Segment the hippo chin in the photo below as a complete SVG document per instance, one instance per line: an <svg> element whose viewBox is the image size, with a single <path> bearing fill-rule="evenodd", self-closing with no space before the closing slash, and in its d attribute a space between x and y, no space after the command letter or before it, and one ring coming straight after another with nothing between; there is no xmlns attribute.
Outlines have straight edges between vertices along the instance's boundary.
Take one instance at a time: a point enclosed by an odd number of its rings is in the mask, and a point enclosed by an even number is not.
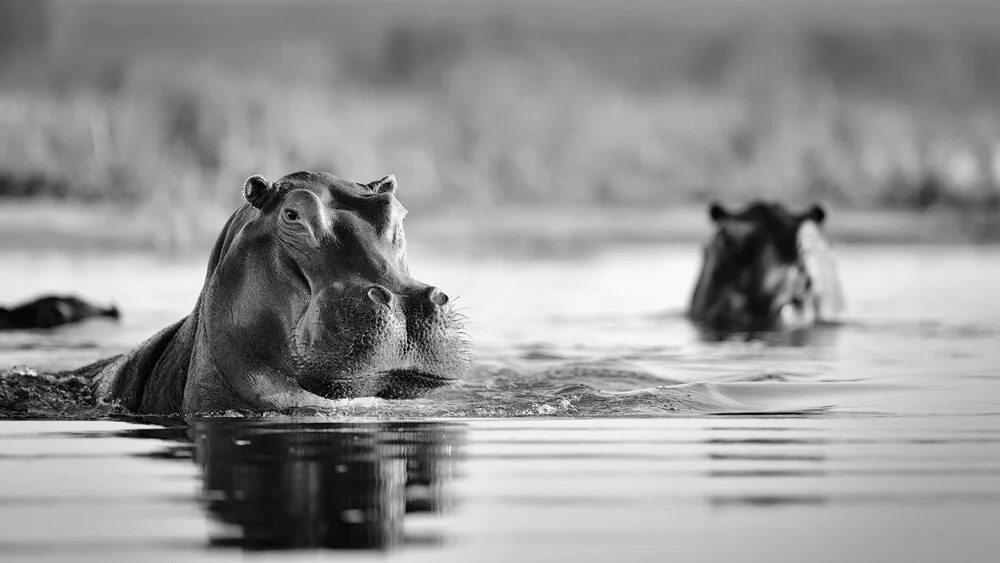
<svg viewBox="0 0 1000 563"><path fill-rule="evenodd" d="M791 213L778 203L754 202L735 214L716 203L710 205L709 214L717 230L705 247L702 269L691 300L688 316L701 327L718 332L747 332L796 330L810 327L819 322L834 321L843 309L843 301L836 267L829 244L820 229L826 217L824 209L818 204L801 213Z"/></svg>
<svg viewBox="0 0 1000 563"><path fill-rule="evenodd" d="M366 185L349 182L326 173L297 172L270 183L259 175L249 178L244 187L245 204L231 216L213 247L203 288L192 314L152 337L130 353L98 362L80 371L95 373L94 386L99 399L120 401L123 407L135 413L192 413L233 409L255 411L333 407L333 399L360 397L411 398L463 376L470 363L462 325L443 291L409 277L402 221L406 211L395 197L396 182L392 175Z"/></svg>

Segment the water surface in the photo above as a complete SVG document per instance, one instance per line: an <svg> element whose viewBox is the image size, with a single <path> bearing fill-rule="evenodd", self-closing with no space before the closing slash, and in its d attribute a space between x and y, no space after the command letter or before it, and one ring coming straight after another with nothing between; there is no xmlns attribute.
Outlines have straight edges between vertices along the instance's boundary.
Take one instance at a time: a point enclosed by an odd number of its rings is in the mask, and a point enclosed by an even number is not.
<svg viewBox="0 0 1000 563"><path fill-rule="evenodd" d="M278 560L317 559L316 546L322 559L383 557L405 560L729 560L842 561L846 560L991 561L1000 545L994 529L1000 510L1000 304L994 293L1000 279L1000 252L992 249L937 247L851 247L838 250L849 311L844 325L817 331L804 341L704 343L681 315L698 267L694 247L640 247L557 261L437 256L411 245L412 274L458 296L477 344L478 367L467 381L420 401L351 400L329 417L0 422L0 558L15 560L226 560L261 551ZM43 371L73 367L128 348L189 311L201 286L205 261L141 256L4 252L0 294L8 303L46 291L67 291L118 304L125 314L122 323L91 322L50 333L23 332L0 334L0 369L22 363Z"/></svg>

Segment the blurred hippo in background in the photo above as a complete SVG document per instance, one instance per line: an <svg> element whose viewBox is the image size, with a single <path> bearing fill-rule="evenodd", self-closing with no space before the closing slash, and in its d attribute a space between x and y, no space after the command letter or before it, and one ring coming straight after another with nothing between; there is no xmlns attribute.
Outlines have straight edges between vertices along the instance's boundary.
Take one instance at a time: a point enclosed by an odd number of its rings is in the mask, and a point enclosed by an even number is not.
<svg viewBox="0 0 1000 563"><path fill-rule="evenodd" d="M272 183L257 174L246 181L243 192L246 203L229 218L212 250L202 291L190 315L157 333L129 354L109 358L72 372L92 379L97 398L116 402L133 413L189 413L234 410L260 412L304 408L313 409L336 408L335 399L363 397L412 398L457 379L468 370L470 362L462 321L444 291L409 277L403 222L406 211L395 196L397 185L393 175L365 184L346 181L328 173L295 172Z"/></svg>
<svg viewBox="0 0 1000 563"><path fill-rule="evenodd" d="M821 229L826 217L825 210L818 203L802 213L793 213L779 203L756 201L735 214L716 202L709 205L709 214L716 231L705 246L702 269L691 299L689 317L698 325L712 332L756 332L804 329L816 324L836 321L844 307L840 283L830 245Z"/></svg>
<svg viewBox="0 0 1000 563"><path fill-rule="evenodd" d="M10 309L0 307L0 330L7 329L47 329L78 322L91 318L104 317L118 320L120 316L120 312L116 306L104 308L91 304L77 297L71 296L45 296L14 307Z"/></svg>

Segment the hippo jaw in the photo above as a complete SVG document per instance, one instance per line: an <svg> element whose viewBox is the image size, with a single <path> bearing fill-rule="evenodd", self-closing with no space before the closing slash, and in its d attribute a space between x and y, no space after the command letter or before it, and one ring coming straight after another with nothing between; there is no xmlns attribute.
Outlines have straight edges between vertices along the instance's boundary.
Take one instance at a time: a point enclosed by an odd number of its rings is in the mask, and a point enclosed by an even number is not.
<svg viewBox="0 0 1000 563"><path fill-rule="evenodd" d="M364 375L354 378L332 377L324 379L313 385L307 384L302 386L306 391L328 399L344 399L360 397L376 397L384 399L411 399L418 398L437 388L453 384L459 377L439 376L411 369L396 369Z"/></svg>

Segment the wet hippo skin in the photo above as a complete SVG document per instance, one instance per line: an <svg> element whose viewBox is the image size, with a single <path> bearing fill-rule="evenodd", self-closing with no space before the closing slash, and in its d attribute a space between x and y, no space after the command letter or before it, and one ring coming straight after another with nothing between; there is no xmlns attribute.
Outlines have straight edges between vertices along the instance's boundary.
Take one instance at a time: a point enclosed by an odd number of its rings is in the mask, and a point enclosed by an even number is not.
<svg viewBox="0 0 1000 563"><path fill-rule="evenodd" d="M442 290L409 277L403 221L406 211L395 197L397 183L391 175L365 185L347 181L327 173L295 172L272 183L257 175L247 179L243 191L246 202L229 219L213 247L203 288L191 314L153 336L130 353L102 360L75 373L93 377L95 393L104 401L119 401L127 411L141 413L214 412L232 409L257 412L300 408L315 409L332 408L334 399L361 397L410 398L456 380L468 370L469 357L460 316L452 310L449 297Z"/></svg>

